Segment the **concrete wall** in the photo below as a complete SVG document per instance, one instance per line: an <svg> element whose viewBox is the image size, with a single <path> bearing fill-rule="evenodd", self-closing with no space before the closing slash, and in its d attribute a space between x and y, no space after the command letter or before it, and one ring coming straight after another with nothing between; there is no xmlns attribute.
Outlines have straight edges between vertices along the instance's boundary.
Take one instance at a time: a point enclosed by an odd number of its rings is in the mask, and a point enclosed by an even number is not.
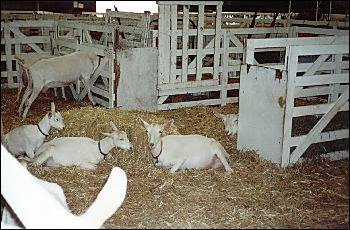
<svg viewBox="0 0 350 230"><path fill-rule="evenodd" d="M120 54L120 77L117 90L117 107L128 110L135 110L156 111L157 107L157 80L158 58L158 52L157 48L131 48L133 49L122 50Z"/></svg>

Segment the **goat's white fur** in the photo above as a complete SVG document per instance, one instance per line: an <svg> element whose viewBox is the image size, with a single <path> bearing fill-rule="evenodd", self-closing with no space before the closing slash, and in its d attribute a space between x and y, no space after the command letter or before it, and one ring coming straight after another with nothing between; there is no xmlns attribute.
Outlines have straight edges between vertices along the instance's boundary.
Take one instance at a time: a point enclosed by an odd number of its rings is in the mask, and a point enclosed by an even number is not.
<svg viewBox="0 0 350 230"><path fill-rule="evenodd" d="M4 136L4 145L8 150L10 152L16 157L25 153L29 158L33 158L38 148L42 145L44 141L46 136L44 134L48 135L51 127L59 129L63 129L64 125L61 114L55 111L55 107L54 103L51 103L51 111L46 114L39 122L38 125L28 124L30 125L23 125L16 128L12 130Z"/></svg>
<svg viewBox="0 0 350 230"><path fill-rule="evenodd" d="M44 59L48 59L54 57L45 53L43 54L36 54L25 58L21 58L16 55L14 55L14 58L18 61L19 65L18 74L19 77L22 77L24 73L25 78L29 81L29 80L28 68L38 61ZM19 99L22 89L24 88L23 81L19 81L19 84L17 97L15 102L17 102ZM66 100L67 99L65 95L64 86L62 86L61 89L62 93L62 97ZM57 96L57 88L54 88L55 96ZM26 66L27 68L23 67Z"/></svg>
<svg viewBox="0 0 350 230"><path fill-rule="evenodd" d="M87 137L65 137L57 138L45 143L37 150L36 155L32 162L36 165L47 164L45 165L53 167L62 166L77 166L88 169L94 169L99 162L104 158L99 149L98 144L100 141L100 146L102 153L106 155L113 147L127 150L133 148L129 141L127 135L124 131L119 131L111 120L110 124L113 130L113 133L103 133L106 137L98 141L92 139Z"/></svg>
<svg viewBox="0 0 350 230"><path fill-rule="evenodd" d="M233 172L226 159L229 156L221 144L214 139L199 135L169 135L162 137L161 134L173 124L173 120L171 120L162 125L156 124L149 124L140 118L147 132L148 140L152 156L157 159L155 164L158 166L163 166L170 168L170 172L174 173L179 169L187 169L194 168L198 169L209 168L217 168L222 165L224 165L225 170L229 172Z"/></svg>
<svg viewBox="0 0 350 230"><path fill-rule="evenodd" d="M215 111L213 111L215 116L219 118L223 121L227 135L233 135L237 133L238 127L238 114L232 114L224 115L219 113Z"/></svg>
<svg viewBox="0 0 350 230"><path fill-rule="evenodd" d="M107 219L112 216L115 212L122 204L126 196L127 184L127 177L124 171L118 167L113 168L107 181L94 202L87 210L86 212L78 216L71 213L67 206L62 188L56 184L42 181L35 177L24 167L1 145L1 193L11 208L23 224L25 228L63 228L67 229L86 228L100 228ZM1 228L19 228L16 225L6 222L2 218ZM16 180L9 176L10 175L16 175ZM23 195L23 188L25 188L26 196Z"/></svg>
<svg viewBox="0 0 350 230"><path fill-rule="evenodd" d="M99 65L99 59L97 55L91 52L77 51L70 54L37 61L31 66L26 65L19 60L19 62L24 68L28 69L29 76L28 78L29 82L24 94L19 108L17 113L21 114L25 101L26 105L22 117L25 118L31 105L43 88L62 87L78 81L76 80L81 80L86 88L90 101L95 105L95 101L93 100L89 84L89 80Z"/></svg>

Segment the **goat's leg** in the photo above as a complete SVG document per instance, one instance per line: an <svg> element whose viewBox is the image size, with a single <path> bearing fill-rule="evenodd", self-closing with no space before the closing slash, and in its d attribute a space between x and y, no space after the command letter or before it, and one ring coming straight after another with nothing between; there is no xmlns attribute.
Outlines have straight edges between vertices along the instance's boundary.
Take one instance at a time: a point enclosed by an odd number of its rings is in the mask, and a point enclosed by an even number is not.
<svg viewBox="0 0 350 230"><path fill-rule="evenodd" d="M26 149L26 153L29 158L32 159L34 158L35 154L34 155L34 150L32 148L28 147Z"/></svg>
<svg viewBox="0 0 350 230"><path fill-rule="evenodd" d="M232 168L230 166L227 161L223 152L219 151L216 154L216 155L220 160L224 166L225 170L228 172L233 172Z"/></svg>
<svg viewBox="0 0 350 230"><path fill-rule="evenodd" d="M57 97L57 88L54 88L54 96Z"/></svg>
<svg viewBox="0 0 350 230"><path fill-rule="evenodd" d="M92 170L96 168L96 165L92 164L93 163L83 162L85 163L81 163L79 166L86 169L91 169Z"/></svg>
<svg viewBox="0 0 350 230"><path fill-rule="evenodd" d="M32 88L33 84L31 80L29 80L28 84L22 99L20 106L18 110L19 115L21 114L23 107L24 104L27 99L32 92Z"/></svg>
<svg viewBox="0 0 350 230"><path fill-rule="evenodd" d="M88 95L88 96L90 100L93 104L93 105L97 105L96 104L93 99L92 96L91 90L89 84L89 80L87 80L87 79L83 77L84 78L81 78L84 85L87 91Z"/></svg>
<svg viewBox="0 0 350 230"><path fill-rule="evenodd" d="M49 148L43 151L34 159L33 159L32 163L35 165L41 165L47 161L51 156L52 158L52 148L49 147Z"/></svg>
<svg viewBox="0 0 350 230"><path fill-rule="evenodd" d="M185 161L186 160L182 160L177 162L172 166L172 167L170 171L170 173L175 173L181 166Z"/></svg>
<svg viewBox="0 0 350 230"><path fill-rule="evenodd" d="M67 99L65 95L65 87L63 86L61 87L62 95L62 96L66 102Z"/></svg>
<svg viewBox="0 0 350 230"><path fill-rule="evenodd" d="M41 91L42 87L38 88L37 88L33 86L32 94L31 95L29 99L28 100L28 104L25 109L22 117L25 118L26 118L27 113L32 103L37 97Z"/></svg>

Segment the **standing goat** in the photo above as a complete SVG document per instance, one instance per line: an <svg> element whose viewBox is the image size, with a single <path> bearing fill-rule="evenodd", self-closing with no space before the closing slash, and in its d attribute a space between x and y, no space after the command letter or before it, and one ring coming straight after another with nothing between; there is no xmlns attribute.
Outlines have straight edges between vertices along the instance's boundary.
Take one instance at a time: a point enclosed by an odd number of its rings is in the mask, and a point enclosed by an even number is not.
<svg viewBox="0 0 350 230"><path fill-rule="evenodd" d="M199 135L172 135L162 136L162 133L172 125L173 120L171 120L162 125L156 124L149 124L140 118L147 132L148 140L152 156L156 166L164 166L171 169L170 172L174 173L179 169L184 169L197 168L195 169L211 168L215 169L223 165L226 171L233 172L226 159L230 157L221 144L214 139Z"/></svg>
<svg viewBox="0 0 350 230"><path fill-rule="evenodd" d="M21 114L25 102L27 104L22 116L25 118L30 107L41 91L43 89L66 86L76 82L76 81L81 79L87 91L90 101L95 105L90 89L89 80L99 65L99 57L95 54L91 52L77 51L70 54L37 61L31 66L26 65L17 59L22 67L28 69L29 79L28 85L24 94L19 108L18 113Z"/></svg>
<svg viewBox="0 0 350 230"><path fill-rule="evenodd" d="M232 136L237 133L238 125L238 114L232 114L224 115L219 113L215 111L214 110L214 115L219 118L222 119L223 122L225 127L225 131L227 132L227 135L232 135Z"/></svg>
<svg viewBox="0 0 350 230"><path fill-rule="evenodd" d="M50 128L53 127L59 129L64 129L64 124L60 112L55 112L55 107L54 103L51 103L51 111L46 114L39 122L39 123L35 125L29 124L31 125L24 125L16 128L12 130L4 136L4 145L8 150L10 152L16 157L25 153L29 158L33 158L36 151L42 144L44 141L45 137L49 135Z"/></svg>
<svg viewBox="0 0 350 230"><path fill-rule="evenodd" d="M61 166L73 166L73 165L88 169L94 169L99 162L106 157L109 152L113 147L118 148L118 147L127 150L132 149L132 146L129 141L127 135L124 131L119 131L113 122L111 120L110 125L113 129L113 133L103 133L106 137L98 141L92 139L87 137L66 137L56 138L43 144L37 151L37 157L32 161L36 165L40 165L44 163L48 166L54 167Z"/></svg>
<svg viewBox="0 0 350 230"><path fill-rule="evenodd" d="M2 145L1 148L1 193L25 228L48 229L81 229L85 228L89 229L96 228L100 228L107 219L111 217L122 204L125 198L127 189L127 177L124 171L118 167L113 168L106 183L95 200L85 213L78 216L71 213L68 208L62 188L59 185L41 180L35 177L15 159L6 150ZM1 224L1 228L20 228L20 226L10 218L2 218ZM9 175L16 175L15 180ZM23 194L23 189L25 189L25 197ZM3 211L8 213L8 210Z"/></svg>
<svg viewBox="0 0 350 230"><path fill-rule="evenodd" d="M25 66L29 68L32 65L38 61L44 59L48 59L54 57L45 53L43 54L36 54L31 56L24 59L19 58L17 55L14 55L14 57L20 64L19 63L18 76L20 78L22 78L22 81L19 81L19 85L17 97L15 102L17 102L19 99L21 92L24 87L24 85L27 85L28 83L28 69L23 67ZM64 90L64 86L61 87L62 93L62 97L66 100L65 92ZM57 96L57 88L54 88L55 96ZM47 91L43 92L46 93L46 92Z"/></svg>

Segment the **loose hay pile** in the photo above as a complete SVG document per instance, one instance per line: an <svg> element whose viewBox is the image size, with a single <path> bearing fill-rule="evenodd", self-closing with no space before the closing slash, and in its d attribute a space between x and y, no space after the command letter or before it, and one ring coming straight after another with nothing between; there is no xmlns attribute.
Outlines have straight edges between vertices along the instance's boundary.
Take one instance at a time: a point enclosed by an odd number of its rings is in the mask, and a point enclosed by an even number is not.
<svg viewBox="0 0 350 230"><path fill-rule="evenodd" d="M134 150L126 151L113 149L106 160L101 162L95 170L91 171L72 167L50 168L29 165L28 169L37 177L59 184L64 190L68 205L74 214L84 213L94 200L106 181L113 165L120 167L127 173L128 179L127 195L121 208L103 225L107 228L349 228L349 160L332 162L324 161L315 161L282 169L270 163L260 160L254 152L240 152L236 150L236 139L226 137L222 121L211 114L214 109L224 114L238 112L237 105L229 105L221 108L205 107L186 108L173 111L165 111L154 113L94 107L88 102L62 102L55 100L56 110L61 111L66 127L61 131L52 129L48 140L62 136L86 136L97 140L103 137L101 133L111 131L108 122L113 120L118 128L127 132L129 139L134 146ZM229 163L234 172L227 175L222 168L216 171L204 170L187 170L171 175L167 169L154 167L148 146L146 132L137 117L141 117L147 121L162 123L171 118L175 120L172 132L178 131L183 134L195 133L213 137L223 144L230 155ZM13 103L17 91L2 89L2 116L5 133L19 125L38 122L49 109L50 98L40 98L34 102L26 120L22 120L16 113L18 105Z"/></svg>

